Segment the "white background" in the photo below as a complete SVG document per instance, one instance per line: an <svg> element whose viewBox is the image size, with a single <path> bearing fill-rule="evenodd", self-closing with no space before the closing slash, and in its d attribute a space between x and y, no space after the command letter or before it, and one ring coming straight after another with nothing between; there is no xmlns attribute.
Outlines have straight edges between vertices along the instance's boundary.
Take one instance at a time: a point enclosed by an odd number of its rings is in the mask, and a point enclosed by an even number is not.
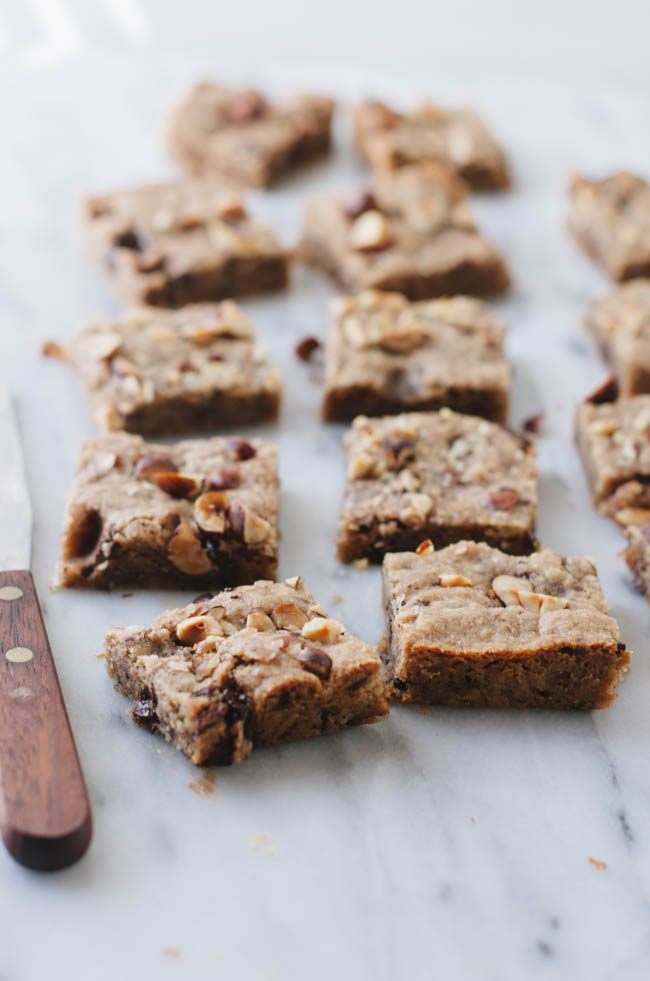
<svg viewBox="0 0 650 981"><path fill-rule="evenodd" d="M69 871L45 877L25 871L0 852L0 981L95 978L385 979L593 979L633 981L650 976L650 676L647 647L649 609L630 587L617 530L594 514L571 439L573 406L603 375L603 368L579 325L584 305L607 284L571 243L564 229L566 178L572 168L596 174L624 165L650 176L650 6L638 3L325 3L220 3L140 0L0 2L0 186L3 190L0 218L0 376L10 383L17 405L35 511L34 569L93 803L96 832L88 857ZM497 308L509 326L508 351L515 370L511 424L542 409L540 538L566 553L593 554L625 639L635 652L631 672L613 708L589 715L397 709L380 725L297 746L257 751L246 765L218 771L213 792L196 794L196 772L174 750L130 725L95 653L110 623L148 622L162 607L188 596L49 593L64 499L82 438L94 432L84 401L64 367L39 359L39 343L48 336L64 342L89 315L116 310L106 287L82 256L75 216L80 195L175 174L160 143L165 112L197 76L259 83L279 92L314 86L351 100L370 93L409 102L423 95L478 105L505 143L517 179L512 193L475 200L482 225L509 258L516 286ZM342 478L338 428L317 422L319 390L293 356L294 342L307 333L323 333L330 288L317 274L299 270L290 294L246 303L287 383L282 423L265 431L280 444L283 490L281 574L302 573L322 603L370 642L382 635L378 574L339 567L331 548ZM253 194L255 209L269 216L288 245L296 239L304 195L363 179L341 116L337 157L267 194Z"/></svg>

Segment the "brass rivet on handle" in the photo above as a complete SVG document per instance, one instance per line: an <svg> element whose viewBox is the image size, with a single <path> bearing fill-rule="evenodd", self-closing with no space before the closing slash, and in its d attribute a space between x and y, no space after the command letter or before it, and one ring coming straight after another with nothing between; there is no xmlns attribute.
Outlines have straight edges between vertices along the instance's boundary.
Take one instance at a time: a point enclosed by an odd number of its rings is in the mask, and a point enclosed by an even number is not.
<svg viewBox="0 0 650 981"><path fill-rule="evenodd" d="M0 600L8 602L13 601L20 598L24 595L22 590L19 586L7 585L0 588Z"/></svg>
<svg viewBox="0 0 650 981"><path fill-rule="evenodd" d="M7 660L13 663L24 663L30 661L34 656L33 650L25 647L15 647L5 652L5 656Z"/></svg>

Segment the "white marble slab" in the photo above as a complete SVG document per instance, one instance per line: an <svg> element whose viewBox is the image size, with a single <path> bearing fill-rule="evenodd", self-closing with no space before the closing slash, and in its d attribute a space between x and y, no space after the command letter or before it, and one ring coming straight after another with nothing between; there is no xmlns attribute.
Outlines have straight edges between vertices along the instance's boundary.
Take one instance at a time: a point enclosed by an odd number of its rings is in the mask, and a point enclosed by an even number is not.
<svg viewBox="0 0 650 981"><path fill-rule="evenodd" d="M82 437L94 432L83 399L64 366L39 360L39 343L49 337L64 341L90 313L114 310L106 286L84 262L74 218L79 195L172 174L159 142L164 110L194 77L232 69L230 77L247 77L235 61L92 53L40 70L3 69L2 220L0 235L0 373L15 391L35 509L34 569L94 808L96 835L86 859L68 871L46 876L27 872L0 852L0 980L144 978L345 979L609 979L641 979L650 976L650 673L647 645L649 609L630 587L617 530L593 512L571 438L573 406L604 374L579 321L584 305L606 283L576 250L564 230L566 177L572 168L598 172L623 165L649 172L650 136L648 102L633 91L498 73L455 75L423 70L409 82L314 66L260 65L255 75L282 91L307 84L352 97L375 91L407 100L428 91L451 101L468 100L482 108L508 146L517 182L512 194L476 199L481 221L512 264L516 288L497 308L510 325L508 348L515 370L512 424L543 410L540 536L544 543L569 553L593 555L634 659L617 703L608 711L590 714L397 709L380 725L285 748L256 751L248 764L216 772L213 790L196 793L197 772L174 749L129 724L125 700L115 694L96 653L105 628L115 623L147 622L164 606L188 598L179 594L102 595L46 591L56 558L62 507ZM283 475L281 575L301 574L326 607L340 594L334 613L370 642L382 634L378 572L342 568L334 558L332 542L343 479L339 429L318 422L319 390L292 350L305 333L323 334L329 287L316 273L300 270L287 295L246 303L285 378L286 396L280 425L263 430L279 442ZM303 195L350 184L361 174L342 129L342 145L333 161L266 195L254 194L259 211L272 217L287 244L295 241Z"/></svg>

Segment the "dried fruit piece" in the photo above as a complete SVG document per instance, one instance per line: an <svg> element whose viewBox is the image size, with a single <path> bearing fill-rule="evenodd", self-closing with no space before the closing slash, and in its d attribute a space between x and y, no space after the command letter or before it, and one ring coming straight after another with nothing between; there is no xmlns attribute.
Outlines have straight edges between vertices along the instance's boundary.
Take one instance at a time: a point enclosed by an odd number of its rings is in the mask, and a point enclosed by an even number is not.
<svg viewBox="0 0 650 981"><path fill-rule="evenodd" d="M246 621L246 627L254 629L261 632L275 630L276 626L268 615L259 609L248 614Z"/></svg>
<svg viewBox="0 0 650 981"><path fill-rule="evenodd" d="M303 625L302 629L302 633L305 638L309 640L318 640L325 643L334 643L344 632L344 628L342 624L332 618L320 617L315 617Z"/></svg>
<svg viewBox="0 0 650 981"><path fill-rule="evenodd" d="M271 616L278 629L296 629L300 630L310 619L305 612L292 603L287 604L280 604L271 610Z"/></svg>
<svg viewBox="0 0 650 981"><path fill-rule="evenodd" d="M256 453L256 449L250 442L238 437L225 437L224 443L238 459L243 461L255 457Z"/></svg>
<svg viewBox="0 0 650 981"><path fill-rule="evenodd" d="M176 633L179 640L182 644L191 645L197 644L211 636L223 636L223 630L218 619L206 614L190 617L178 624L176 628Z"/></svg>
<svg viewBox="0 0 650 981"><path fill-rule="evenodd" d="M368 210L355 219L350 229L348 238L350 247L358 251L371 251L380 250L388 247L391 241L391 231L388 219L380 212L376 210Z"/></svg>
<svg viewBox="0 0 650 981"><path fill-rule="evenodd" d="M328 654L318 648L312 647L307 647L296 655L297 659L304 669L312 673L322 680L326 680L330 676L332 667L332 661Z"/></svg>
<svg viewBox="0 0 650 981"><path fill-rule="evenodd" d="M320 340L313 336L306 336L296 345L295 350L296 356L301 360L307 362L311 360L316 351L322 347Z"/></svg>
<svg viewBox="0 0 650 981"><path fill-rule="evenodd" d="M177 527L168 544L168 556L171 563L180 571L188 575L200 575L210 572L213 567L208 555L203 548L192 526L184 520Z"/></svg>
<svg viewBox="0 0 650 981"><path fill-rule="evenodd" d="M200 528L205 531L216 534L220 534L224 532L226 524L226 513L228 506L228 497L223 491L211 491L200 495L194 503L194 516Z"/></svg>
<svg viewBox="0 0 650 981"><path fill-rule="evenodd" d="M164 471L153 474L152 482L156 484L163 492L175 498L184 499L195 497L200 491L202 487L202 477L191 474L185 474L172 471Z"/></svg>
<svg viewBox="0 0 650 981"><path fill-rule="evenodd" d="M134 473L137 479L151 481L155 474L166 472L176 472L177 469L174 463L170 458L159 455L145 455L138 458L135 462Z"/></svg>
<svg viewBox="0 0 650 981"><path fill-rule="evenodd" d="M250 544L257 544L267 539L271 530L270 523L256 514L239 501L234 501L229 505L228 515L233 531L243 537L244 541Z"/></svg>
<svg viewBox="0 0 650 981"><path fill-rule="evenodd" d="M619 388L617 380L615 376L611 375L589 395L586 397L585 402L595 404L599 404L616 401L619 395Z"/></svg>
<svg viewBox="0 0 650 981"><path fill-rule="evenodd" d="M487 505L490 510L501 510L508 511L514 509L520 501L519 495L515 490L508 488L503 488L491 493L488 498Z"/></svg>

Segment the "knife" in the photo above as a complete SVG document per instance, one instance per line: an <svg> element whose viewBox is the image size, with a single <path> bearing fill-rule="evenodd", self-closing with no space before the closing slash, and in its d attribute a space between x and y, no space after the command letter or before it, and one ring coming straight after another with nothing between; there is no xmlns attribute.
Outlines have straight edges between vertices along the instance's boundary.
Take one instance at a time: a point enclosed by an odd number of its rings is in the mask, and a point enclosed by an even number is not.
<svg viewBox="0 0 650 981"><path fill-rule="evenodd" d="M92 821L87 791L29 565L31 548L32 514L21 448L8 390L0 384L0 452L3 465L0 475L0 832L10 854L21 864L37 870L56 870L72 864L86 852L92 833Z"/></svg>

